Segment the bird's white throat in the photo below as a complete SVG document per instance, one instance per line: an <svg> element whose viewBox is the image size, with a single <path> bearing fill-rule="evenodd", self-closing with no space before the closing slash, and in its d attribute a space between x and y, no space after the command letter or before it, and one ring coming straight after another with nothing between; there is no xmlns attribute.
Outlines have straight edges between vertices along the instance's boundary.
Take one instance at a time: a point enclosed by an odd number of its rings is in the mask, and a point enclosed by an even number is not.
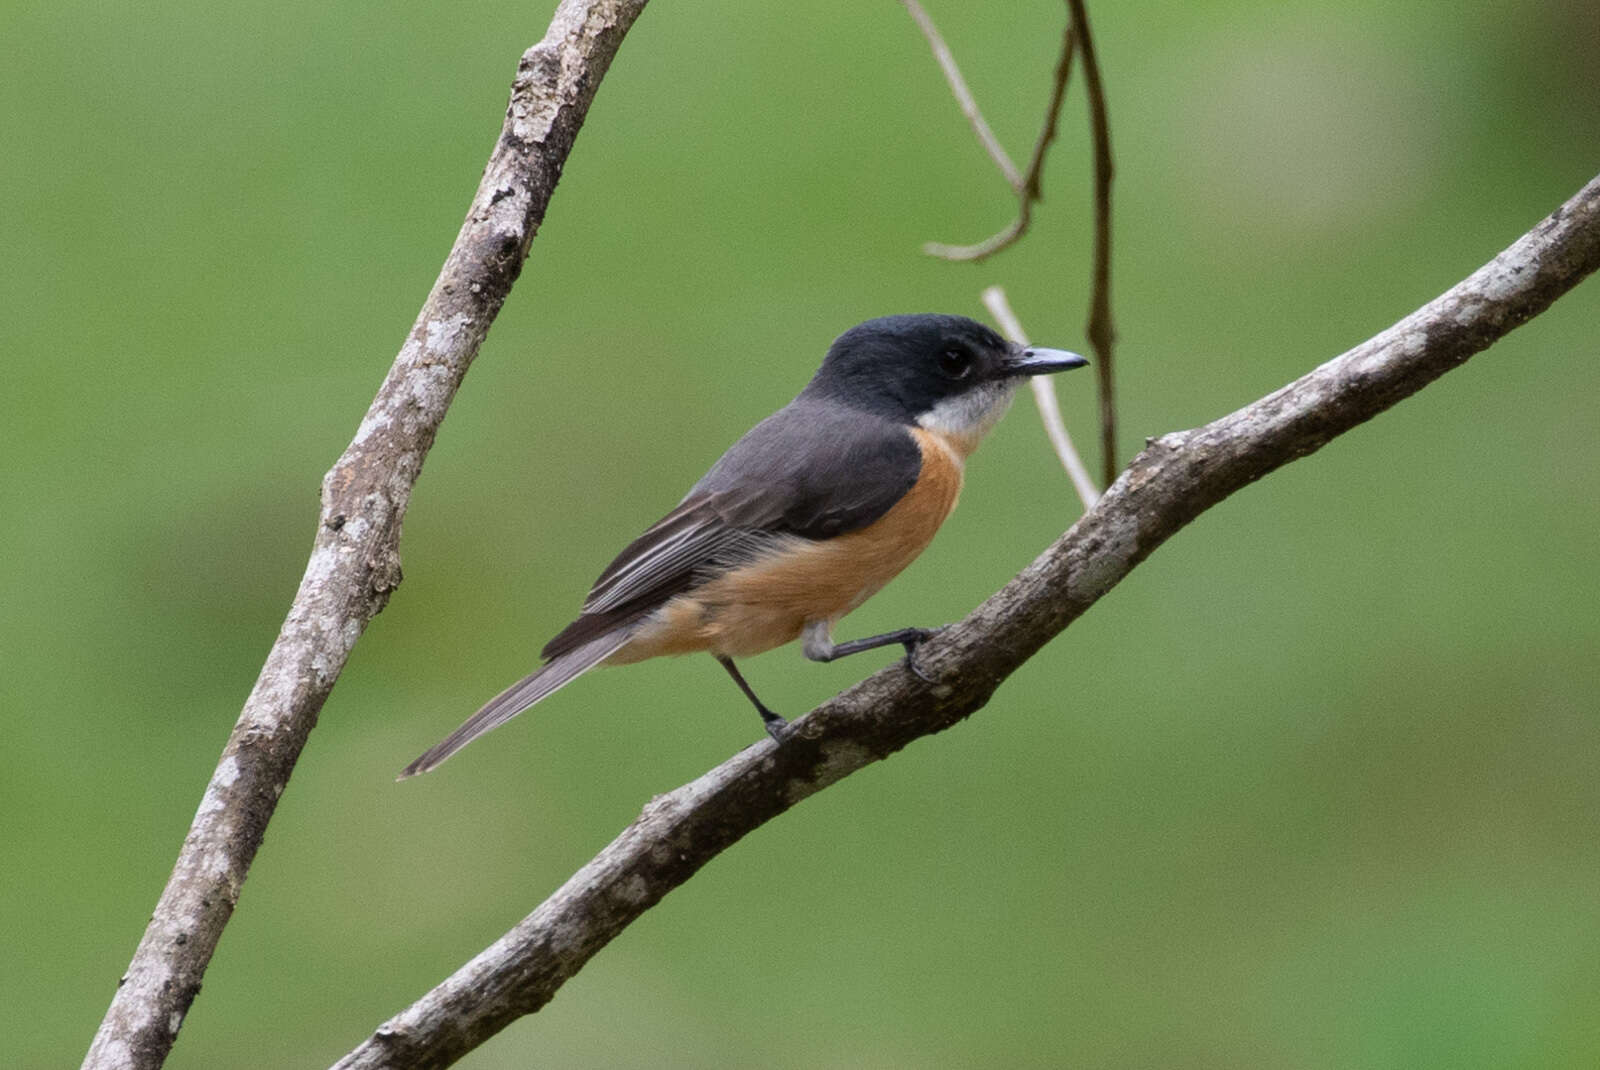
<svg viewBox="0 0 1600 1070"><path fill-rule="evenodd" d="M919 426L944 438L959 443L963 453L969 453L1008 411L1020 380L1009 378L984 383L953 397L943 399L915 420Z"/></svg>

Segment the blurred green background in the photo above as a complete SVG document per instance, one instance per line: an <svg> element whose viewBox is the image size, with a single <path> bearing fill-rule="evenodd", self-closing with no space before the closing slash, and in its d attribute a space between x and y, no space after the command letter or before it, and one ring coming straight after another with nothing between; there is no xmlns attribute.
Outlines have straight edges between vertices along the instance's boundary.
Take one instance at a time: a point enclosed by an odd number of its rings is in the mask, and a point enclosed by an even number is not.
<svg viewBox="0 0 1600 1070"><path fill-rule="evenodd" d="M466 1059L466 1067L1593 1067L1600 1058L1600 541L1600 283L1592 280L1536 322L1399 408L1226 503L1184 532L1015 677L972 721L840 784L738 845L614 942L546 1008ZM1081 84L1075 80L1034 234L983 267L924 259L922 240L975 241L1005 224L1012 206L898 4L657 3L643 15L604 85L523 275L452 410L414 499L404 536L405 585L359 645L293 778L170 1066L322 1066L521 917L659 794L757 738L755 718L709 658L596 674L426 778L397 786L392 774L532 662L615 550L666 509L730 441L800 387L833 334L866 317L899 310L980 313L979 289L1002 282L1037 341L1079 348L1088 270L1089 174ZM5 9L0 42L4 388L0 388L0 699L6 707L0 1001L8 1065L75 1066L141 933L215 760L295 589L311 539L319 478L347 442L447 251L495 134L518 53L542 34L551 5L62 3ZM1240 406L1377 331L1480 265L1592 177L1600 160L1600 18L1592 1L1411 3L1094 4L1118 166L1116 279L1125 447ZM956 619L1036 555L1078 512L1030 408L1022 404L973 462L962 507L924 559L847 623L845 636ZM1019 158L1031 145L1059 35L1059 3L931 4L999 134ZM775 707L798 713L893 656L816 666L783 649L745 668ZM1069 425L1093 442L1091 382L1062 380Z"/></svg>

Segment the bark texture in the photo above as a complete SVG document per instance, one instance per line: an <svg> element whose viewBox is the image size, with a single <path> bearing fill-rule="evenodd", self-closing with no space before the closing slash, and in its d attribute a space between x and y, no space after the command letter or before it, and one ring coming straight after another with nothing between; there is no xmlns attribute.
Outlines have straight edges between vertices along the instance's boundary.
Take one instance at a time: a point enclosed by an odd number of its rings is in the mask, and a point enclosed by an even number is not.
<svg viewBox="0 0 1600 1070"><path fill-rule="evenodd" d="M610 939L722 850L803 799L918 738L948 728L984 705L999 684L1178 530L1235 491L1393 406L1536 315L1600 265L1600 179L1595 180L1483 268L1395 325L1262 399L1204 426L1154 438L1093 508L1027 568L965 619L919 647L918 665L937 682L926 683L897 663L823 704L796 723L783 744L762 740L691 783L652 801L626 830L522 922L410 1007L389 1020L336 1065L341 1070L447 1066L521 1015L535 1012Z"/></svg>
<svg viewBox="0 0 1600 1070"><path fill-rule="evenodd" d="M292 606L204 794L168 883L83 1064L87 1068L153 1068L163 1064L201 981L292 768L356 640L401 581L399 538L410 494L445 413L518 274L599 83L646 0L563 0L543 40L522 54L503 127L460 233L423 308L351 443L323 480L321 514L311 556Z"/></svg>

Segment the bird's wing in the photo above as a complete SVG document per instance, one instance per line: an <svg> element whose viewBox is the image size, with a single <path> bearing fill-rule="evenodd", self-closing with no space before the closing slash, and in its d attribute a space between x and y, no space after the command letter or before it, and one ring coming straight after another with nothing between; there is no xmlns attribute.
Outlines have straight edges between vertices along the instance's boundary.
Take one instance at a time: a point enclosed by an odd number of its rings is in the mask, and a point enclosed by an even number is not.
<svg viewBox="0 0 1600 1070"><path fill-rule="evenodd" d="M747 432L711 469L675 509L627 546L596 580L579 617L544 648L542 656L550 659L638 620L706 576L753 559L784 538L825 539L865 527L886 513L915 483L921 468L920 450L906 427L874 416L798 400Z"/></svg>

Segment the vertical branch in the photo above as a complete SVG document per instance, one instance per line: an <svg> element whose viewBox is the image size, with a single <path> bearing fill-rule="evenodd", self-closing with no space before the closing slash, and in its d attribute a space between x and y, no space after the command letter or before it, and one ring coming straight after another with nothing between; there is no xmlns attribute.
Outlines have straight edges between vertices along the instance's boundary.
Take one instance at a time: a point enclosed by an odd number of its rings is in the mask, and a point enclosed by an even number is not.
<svg viewBox="0 0 1600 1070"><path fill-rule="evenodd" d="M1108 485L1114 481L1120 467L1117 455L1117 420L1115 398L1113 350L1116 337L1110 298L1111 220L1111 191L1114 168L1110 145L1109 127L1100 70L1083 0L1067 0L1073 29L1081 45L1094 148L1095 226L1091 301L1086 332L1096 357L1096 372L1099 389L1103 480Z"/></svg>

